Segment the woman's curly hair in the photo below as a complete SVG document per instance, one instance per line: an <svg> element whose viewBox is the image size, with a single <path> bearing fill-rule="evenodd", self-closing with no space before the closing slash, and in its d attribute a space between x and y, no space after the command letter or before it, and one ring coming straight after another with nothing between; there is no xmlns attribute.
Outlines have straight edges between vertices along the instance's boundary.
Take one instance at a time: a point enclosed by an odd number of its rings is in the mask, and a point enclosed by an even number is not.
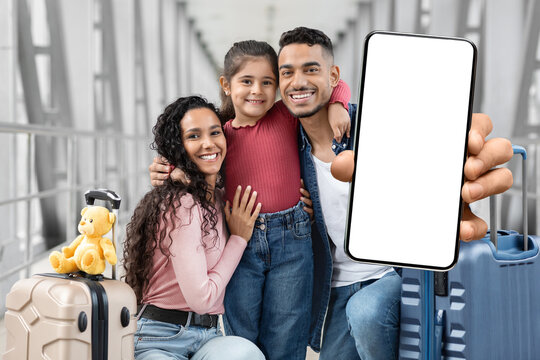
<svg viewBox="0 0 540 360"><path fill-rule="evenodd" d="M170 253L170 247L173 241L168 229L180 227L189 223L189 219L181 219L175 216L176 211L181 205L181 197L186 193L192 194L195 204L202 206L203 220L201 232L202 236L213 234L214 247L218 237L216 228L218 211L210 200L213 191L206 182L205 176L191 160L186 152L182 139L181 122L187 112L194 109L207 108L214 112L219 120L219 114L214 105L199 96L191 96L180 98L166 107L163 113L158 117L157 122L153 129L154 141L150 146L177 168L181 169L190 180L189 184L169 179L165 181L164 185L156 187L146 194L137 206L129 224L126 229L126 240L124 246L124 263L126 283L132 287L137 297L138 303L142 302L144 292L148 285L154 252L158 249L166 257L175 256ZM216 187L223 187L222 182L218 180ZM203 242L201 237L201 245L206 246Z"/></svg>

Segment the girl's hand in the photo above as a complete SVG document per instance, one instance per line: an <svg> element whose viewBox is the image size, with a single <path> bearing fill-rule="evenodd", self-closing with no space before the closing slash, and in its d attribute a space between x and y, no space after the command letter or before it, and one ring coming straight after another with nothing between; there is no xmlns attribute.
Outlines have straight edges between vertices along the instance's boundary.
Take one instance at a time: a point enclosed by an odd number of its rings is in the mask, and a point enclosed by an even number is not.
<svg viewBox="0 0 540 360"><path fill-rule="evenodd" d="M305 185L304 184L303 179L301 179L301 183L302 187L300 188L300 192L302 195L300 199L306 206L303 207L304 211L306 211L309 215L311 221L313 221L314 217L314 213L312 205L312 201L310 197L310 193L305 189Z"/></svg>
<svg viewBox="0 0 540 360"><path fill-rule="evenodd" d="M241 190L241 186L238 186L233 200L232 209L228 200L226 203L225 208L225 216L231 235L237 235L249 242L252 235L254 224L259 214L262 204L258 203L254 210L254 206L257 195L256 191L253 192L250 198L251 186L247 186L247 187L241 199L240 200Z"/></svg>
<svg viewBox="0 0 540 360"><path fill-rule="evenodd" d="M331 103L328 108L328 117L329 123L331 127L335 138L337 142L341 142L342 137L346 134L348 138L350 136L351 120L348 112L341 103Z"/></svg>

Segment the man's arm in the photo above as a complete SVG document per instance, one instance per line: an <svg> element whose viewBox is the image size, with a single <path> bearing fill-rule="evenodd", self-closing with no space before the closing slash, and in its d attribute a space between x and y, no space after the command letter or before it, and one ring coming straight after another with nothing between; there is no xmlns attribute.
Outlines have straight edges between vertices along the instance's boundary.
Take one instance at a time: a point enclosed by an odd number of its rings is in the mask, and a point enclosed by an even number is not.
<svg viewBox="0 0 540 360"><path fill-rule="evenodd" d="M492 169L497 166L504 164L512 158L513 152L510 141L503 138L495 138L485 141L492 130L492 123L490 117L484 114L473 114L468 142L468 157L464 166L465 180L462 190L462 197L464 202L460 230L460 239L466 241L483 238L487 231L487 225L485 221L473 214L469 207L471 203L508 190L512 186L513 180L511 171L506 168ZM354 156L351 151L343 151L333 160L331 170L333 175L341 181L351 181L354 167Z"/></svg>

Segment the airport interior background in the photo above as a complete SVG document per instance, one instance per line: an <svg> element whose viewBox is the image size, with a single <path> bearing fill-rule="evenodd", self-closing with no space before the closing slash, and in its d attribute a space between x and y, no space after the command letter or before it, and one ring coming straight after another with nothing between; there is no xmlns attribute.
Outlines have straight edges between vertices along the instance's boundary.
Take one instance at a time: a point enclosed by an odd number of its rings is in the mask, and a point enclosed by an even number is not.
<svg viewBox="0 0 540 360"><path fill-rule="evenodd" d="M50 271L47 258L51 250L60 248L75 238L85 190L93 188L110 188L122 197L117 239L121 247L125 227L137 202L151 188L147 169L155 155L150 148L152 127L165 105L180 96L199 93L219 105L218 80L226 51L235 41L251 39L268 41L277 51L280 34L299 25L323 30L332 40L335 48L335 63L341 68L341 77L351 86L353 103L358 101L364 38L372 30L383 30L464 37L474 42L479 51L473 112L487 112L494 124L493 136L501 136L526 147L529 153L528 180L528 200L529 234L540 234L540 155L540 109L539 68L540 0L227 0L0 0L0 168L0 214L4 227L0 235L0 319L5 312L5 297L14 282L33 273ZM508 165L514 173L514 187L498 199L498 227L521 230L521 164L515 159ZM472 209L489 220L489 204L486 199ZM5 347L5 329L0 326L0 351Z"/></svg>

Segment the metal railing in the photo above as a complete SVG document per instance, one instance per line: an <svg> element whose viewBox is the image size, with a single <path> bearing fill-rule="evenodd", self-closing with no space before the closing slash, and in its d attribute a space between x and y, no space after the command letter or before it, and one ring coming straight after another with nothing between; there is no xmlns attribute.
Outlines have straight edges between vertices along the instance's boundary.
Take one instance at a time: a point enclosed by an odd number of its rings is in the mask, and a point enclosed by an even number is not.
<svg viewBox="0 0 540 360"><path fill-rule="evenodd" d="M13 238L7 242L15 241L24 243L24 262L0 274L0 282L24 269L26 276L30 276L30 269L33 264L47 256L53 250L60 249L65 243L73 240L78 220L75 218L77 213L75 197L77 193L96 187L107 187L108 183L131 181L134 183L129 194L127 188L114 189L124 198L137 198L149 185L148 181L138 181L147 177L147 167L151 160L150 151L145 151L148 147L149 141L148 137L125 134L115 134L106 132L77 130L69 128L53 127L7 123L0 122L0 134L8 134L25 137L25 182L17 184L20 192L21 184L25 189L23 195L11 195L6 198L0 198L0 207L18 204L26 204L23 229L19 226L14 233ZM65 230L66 238L64 243L36 254L32 252L33 245L32 240L35 235L32 231L31 226L34 214L31 202L37 199L66 196L65 204L66 208ZM56 139L65 139L65 159L66 179L65 183L52 189L48 189L41 191L36 190L32 191L32 184L36 176L33 170L34 146L35 139L39 136L44 136ZM83 163L77 159L81 139L89 139L93 142L94 154L94 159L85 159L85 161L94 161L95 166L93 180L77 182L78 164ZM116 154L115 173L110 173L107 168L107 142L112 142L121 153ZM135 152L130 154L132 161L126 161L126 154L130 144ZM124 209L124 218L129 216L132 209ZM16 232L25 234L22 236L16 236ZM15 159L20 163L24 159ZM5 240L0 246L6 246ZM17 156L15 149L12 156Z"/></svg>

